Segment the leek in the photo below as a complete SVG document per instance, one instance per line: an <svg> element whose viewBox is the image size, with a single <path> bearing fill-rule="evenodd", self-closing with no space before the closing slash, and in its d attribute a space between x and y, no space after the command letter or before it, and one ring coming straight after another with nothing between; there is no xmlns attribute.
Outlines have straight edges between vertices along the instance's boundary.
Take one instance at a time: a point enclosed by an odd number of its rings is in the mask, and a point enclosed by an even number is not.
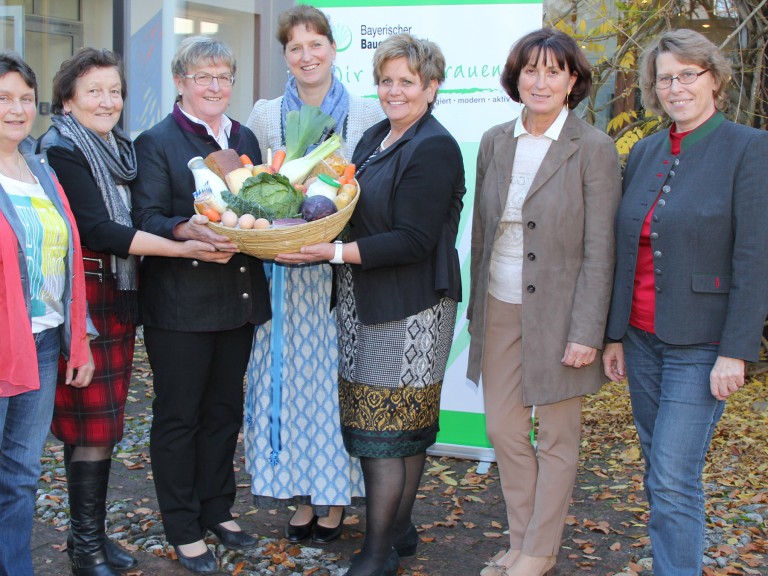
<svg viewBox="0 0 768 576"><path fill-rule="evenodd" d="M339 134L334 134L327 140L322 143L316 148L305 156L284 163L278 172L287 177L291 184L295 185L303 182L318 163L338 149L342 143Z"/></svg>
<svg viewBox="0 0 768 576"><path fill-rule="evenodd" d="M319 141L326 131L332 130L336 124L334 118L323 112L317 107L304 105L298 110L294 110L287 113L285 127L286 157L285 161L290 161L304 156L308 148Z"/></svg>

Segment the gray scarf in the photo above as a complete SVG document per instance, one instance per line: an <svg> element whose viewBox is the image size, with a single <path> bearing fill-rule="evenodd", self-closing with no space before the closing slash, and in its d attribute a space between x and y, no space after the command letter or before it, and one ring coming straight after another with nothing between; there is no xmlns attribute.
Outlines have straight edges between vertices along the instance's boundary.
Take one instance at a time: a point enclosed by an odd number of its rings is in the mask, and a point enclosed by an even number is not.
<svg viewBox="0 0 768 576"><path fill-rule="evenodd" d="M116 126L109 134L107 139L102 138L94 131L85 127L71 114L52 116L52 122L61 134L72 141L85 156L112 221L133 228L130 207L126 205L117 187L118 184L128 184L135 179L137 171L135 150L132 141ZM117 286L118 290L136 292L137 288L138 261L134 255L126 258L114 257ZM136 321L133 311L129 311L130 320ZM128 297L134 301L135 294Z"/></svg>

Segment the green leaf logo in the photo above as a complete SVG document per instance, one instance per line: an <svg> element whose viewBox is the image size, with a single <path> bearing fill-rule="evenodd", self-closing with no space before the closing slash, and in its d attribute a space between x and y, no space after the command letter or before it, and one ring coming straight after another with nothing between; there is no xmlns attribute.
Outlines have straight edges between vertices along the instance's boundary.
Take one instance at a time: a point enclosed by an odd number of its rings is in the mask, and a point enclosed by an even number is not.
<svg viewBox="0 0 768 576"><path fill-rule="evenodd" d="M338 25L340 26L332 26L332 33L337 45L337 52L342 52L348 49L352 43L352 31L346 26Z"/></svg>

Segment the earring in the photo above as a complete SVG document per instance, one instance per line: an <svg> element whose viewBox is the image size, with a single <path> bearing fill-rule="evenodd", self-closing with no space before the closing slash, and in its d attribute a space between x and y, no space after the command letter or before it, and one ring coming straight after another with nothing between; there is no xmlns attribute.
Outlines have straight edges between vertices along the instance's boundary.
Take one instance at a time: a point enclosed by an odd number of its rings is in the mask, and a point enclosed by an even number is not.
<svg viewBox="0 0 768 576"><path fill-rule="evenodd" d="M181 96L183 95L182 91L180 91L179 90L178 95Z"/></svg>

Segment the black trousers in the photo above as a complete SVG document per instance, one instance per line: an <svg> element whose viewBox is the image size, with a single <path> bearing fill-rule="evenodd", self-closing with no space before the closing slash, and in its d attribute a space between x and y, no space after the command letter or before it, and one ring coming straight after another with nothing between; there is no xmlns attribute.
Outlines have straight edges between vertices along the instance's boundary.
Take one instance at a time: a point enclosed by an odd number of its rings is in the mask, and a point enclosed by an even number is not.
<svg viewBox="0 0 768 576"><path fill-rule="evenodd" d="M207 526L230 520L236 489L233 465L234 454L243 416L243 380L249 357L254 331L252 323L236 329L216 332L178 332L145 327L144 334L148 357L154 376L153 422L151 428L150 445L154 482L167 539L173 545L189 544L203 538Z"/></svg>

